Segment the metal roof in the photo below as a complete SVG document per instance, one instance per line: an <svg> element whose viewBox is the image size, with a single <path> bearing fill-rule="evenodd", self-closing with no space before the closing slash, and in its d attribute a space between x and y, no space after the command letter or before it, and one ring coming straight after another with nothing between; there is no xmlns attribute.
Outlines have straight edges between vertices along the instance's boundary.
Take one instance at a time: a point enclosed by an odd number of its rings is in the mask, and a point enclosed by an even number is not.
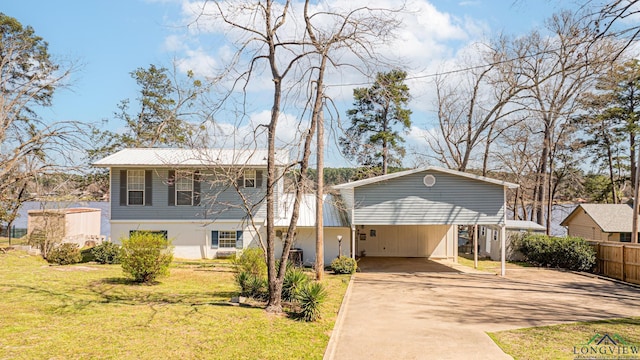
<svg viewBox="0 0 640 360"><path fill-rule="evenodd" d="M505 225L506 229L520 229L536 231L546 231L546 227L537 223L532 221L518 220L506 220Z"/></svg>
<svg viewBox="0 0 640 360"><path fill-rule="evenodd" d="M323 221L324 227L350 227L349 222L345 211L342 207L338 197L326 193L323 198ZM315 194L303 194L300 206L299 215L297 227L316 227L316 199ZM287 193L282 195L280 200L281 204L279 207L280 211L276 220L273 226L280 227L289 227L295 196L293 193Z"/></svg>
<svg viewBox="0 0 640 360"><path fill-rule="evenodd" d="M569 221L578 211L582 210L601 228L603 232L609 233L628 232L632 232L633 214L632 207L627 204L579 204L561 223L562 226L568 226Z"/></svg>
<svg viewBox="0 0 640 360"><path fill-rule="evenodd" d="M396 178L416 173L427 171L435 171L482 181L511 188L518 188L519 185L512 183L472 174L438 167L432 166L409 170L383 175L361 180L340 184L333 187L335 189L348 189L379 182Z"/></svg>
<svg viewBox="0 0 640 360"><path fill-rule="evenodd" d="M101 167L135 167L140 166L169 167L191 167L196 166L200 167L217 166L267 166L267 149L189 149L167 148L132 148L121 150L116 153L106 157L93 163L94 166ZM288 162L288 153L284 150L276 150L276 165L286 165Z"/></svg>

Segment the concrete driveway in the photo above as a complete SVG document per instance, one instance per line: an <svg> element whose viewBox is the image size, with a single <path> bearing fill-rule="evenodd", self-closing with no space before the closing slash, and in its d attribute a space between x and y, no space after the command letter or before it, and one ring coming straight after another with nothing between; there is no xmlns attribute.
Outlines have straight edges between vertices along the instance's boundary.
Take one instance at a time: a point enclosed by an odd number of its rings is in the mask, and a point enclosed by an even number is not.
<svg viewBox="0 0 640 360"><path fill-rule="evenodd" d="M326 359L509 359L489 337L485 332L580 321L633 316L640 316L640 289L612 282L561 271L532 268L508 269L506 278L469 269L470 273L461 272L466 268L452 263L452 267L422 259L365 259L361 263L364 271L356 275L343 307L325 355Z"/></svg>

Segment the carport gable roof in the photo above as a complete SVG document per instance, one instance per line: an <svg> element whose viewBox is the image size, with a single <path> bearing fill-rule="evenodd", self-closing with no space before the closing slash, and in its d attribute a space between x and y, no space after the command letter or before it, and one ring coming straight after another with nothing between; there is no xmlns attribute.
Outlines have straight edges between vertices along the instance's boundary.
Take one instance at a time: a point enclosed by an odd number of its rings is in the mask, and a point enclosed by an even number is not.
<svg viewBox="0 0 640 360"><path fill-rule="evenodd" d="M384 181L412 174L427 171L435 171L449 174L463 177L502 186L513 189L519 187L519 185L512 183L472 174L433 166L426 167L409 170L388 174L366 179L346 183L333 186L333 188L338 190L345 189L350 189L366 185Z"/></svg>

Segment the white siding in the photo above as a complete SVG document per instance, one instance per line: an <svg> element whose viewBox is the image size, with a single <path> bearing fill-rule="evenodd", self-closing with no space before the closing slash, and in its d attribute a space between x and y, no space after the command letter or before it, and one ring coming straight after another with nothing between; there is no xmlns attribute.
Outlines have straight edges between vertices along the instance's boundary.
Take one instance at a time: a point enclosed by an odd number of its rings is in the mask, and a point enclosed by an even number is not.
<svg viewBox="0 0 640 360"><path fill-rule="evenodd" d="M173 221L157 222L141 222L111 221L111 228L112 240L117 243L121 243L121 239L129 236L129 232L133 230L167 231L167 236L171 240L174 247L174 257L178 258L191 259L214 258L219 250L226 251L229 249L211 249L211 231L216 230L243 231L244 248L252 246L258 246L258 238L255 232L249 227L242 223L236 222L177 222ZM263 231L261 226L258 231Z"/></svg>

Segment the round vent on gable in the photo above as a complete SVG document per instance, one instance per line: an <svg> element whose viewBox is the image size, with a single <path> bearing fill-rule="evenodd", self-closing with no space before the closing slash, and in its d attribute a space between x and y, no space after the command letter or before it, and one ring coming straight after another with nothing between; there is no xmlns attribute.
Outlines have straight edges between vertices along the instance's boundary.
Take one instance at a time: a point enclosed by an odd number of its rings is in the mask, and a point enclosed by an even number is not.
<svg viewBox="0 0 640 360"><path fill-rule="evenodd" d="M424 186L431 187L436 184L436 179L434 175L428 174L423 179Z"/></svg>

